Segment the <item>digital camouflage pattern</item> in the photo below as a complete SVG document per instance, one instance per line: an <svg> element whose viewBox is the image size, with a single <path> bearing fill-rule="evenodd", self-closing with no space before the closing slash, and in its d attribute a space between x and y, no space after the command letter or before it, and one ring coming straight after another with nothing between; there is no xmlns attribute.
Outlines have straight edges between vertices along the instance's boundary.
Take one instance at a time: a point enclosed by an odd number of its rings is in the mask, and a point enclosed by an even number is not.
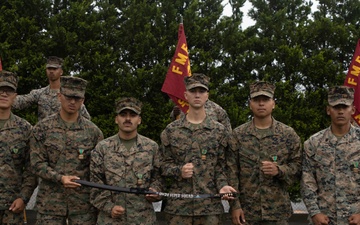
<svg viewBox="0 0 360 225"><path fill-rule="evenodd" d="M30 152L29 144L29 140L31 133L32 126L25 120L11 113L9 120L5 123L4 127L0 130L0 175L1 173L0 181L0 210L8 210L13 201L21 197L26 204L28 202L37 184L36 176L31 173L29 150ZM18 217L22 217L21 213Z"/></svg>
<svg viewBox="0 0 360 225"><path fill-rule="evenodd" d="M12 106L14 109L21 110L29 107L33 105L33 104L37 104L38 108L38 121L39 121L47 117L60 111L61 105L57 95L59 90L55 91L50 89L50 85L40 89L36 89L32 90L29 94L21 95L17 95L17 96ZM86 118L90 120L90 115L86 109L85 105L81 105L80 114Z"/></svg>
<svg viewBox="0 0 360 225"><path fill-rule="evenodd" d="M122 111L126 109L132 110L133 111L138 114L141 114L142 103L138 100L135 98L130 97L126 97L124 98L118 99L115 104L116 106L116 113L118 114Z"/></svg>
<svg viewBox="0 0 360 225"><path fill-rule="evenodd" d="M250 86L250 98L254 98L258 96L263 95L268 97L273 98L275 90L275 86L273 84L263 81L259 81L252 83Z"/></svg>
<svg viewBox="0 0 360 225"><path fill-rule="evenodd" d="M122 143L117 134L102 141L97 145L95 150L91 153L91 181L97 183L129 188L134 187L147 188L151 187L160 192L162 184L159 170L160 166L159 151L157 143L150 139L138 134L136 139L136 143L129 151ZM103 225L118 224L130 225L135 224L144 224L148 225L152 224L156 224L156 215L152 203L146 200L144 195L139 195L123 193L119 193L92 188L91 191L91 203L100 210L98 217L98 223ZM115 205L119 205L125 209L125 214L118 218L111 218L111 210ZM137 184L139 179L141 180L141 185Z"/></svg>
<svg viewBox="0 0 360 225"><path fill-rule="evenodd" d="M70 217L59 216L53 215L48 215L37 212L36 220L36 224L41 225L90 225L94 225L96 224L97 216L97 212L95 211L93 212L89 212L86 214L73 215Z"/></svg>
<svg viewBox="0 0 360 225"><path fill-rule="evenodd" d="M184 82L187 90L189 90L197 87L201 87L207 89L205 90L209 90L209 84L210 78L207 76L203 74L199 73L195 73L191 75L193 76L188 76L184 78Z"/></svg>
<svg viewBox="0 0 360 225"><path fill-rule="evenodd" d="M330 225L345 225L349 224L348 219L352 214L360 213L360 175L358 167L360 162L360 129L353 126L351 126L349 133L339 139L332 133L330 127L319 132L310 137L304 144L304 159L302 168L303 172L302 176L301 191L303 199L309 213L309 218L319 213L322 213L328 216L330 220Z"/></svg>
<svg viewBox="0 0 360 225"><path fill-rule="evenodd" d="M330 106L335 106L340 104L349 105L347 106L352 105L354 98L354 89L350 87L344 86L337 86L329 89L328 94L328 102Z"/></svg>
<svg viewBox="0 0 360 225"><path fill-rule="evenodd" d="M64 188L61 182L62 175L70 175L77 176L84 180L89 180L90 176L90 154L98 142L103 139L103 135L100 129L90 121L83 117L79 116L76 122L69 126L60 118L60 112L44 119L36 124L33 129L33 135L30 140L31 152L31 164L35 172L42 180L39 186L39 190L37 198L37 204L38 212L42 214L60 216L68 216L87 213L95 210L90 203L90 190L86 187L82 187L74 189Z"/></svg>
<svg viewBox="0 0 360 225"><path fill-rule="evenodd" d="M232 130L230 120L227 113L221 106L214 102L210 100L207 100L204 106L205 110L207 116L223 125L230 131ZM170 115L171 119L173 120L177 119L174 116L173 110ZM185 115L181 110L180 113L180 117L184 117Z"/></svg>
<svg viewBox="0 0 360 225"><path fill-rule="evenodd" d="M301 142L300 138L292 128L274 119L271 127L264 132L258 132L252 121L246 123L234 129L230 144L231 148L236 156L227 160L236 160L236 163L230 161L230 165L238 165L231 171L230 185L234 187L240 191L240 201L233 201L231 204L231 209L235 209L240 208L240 202L245 214L245 217L248 222L255 222L265 220L270 220L274 221L281 220L288 220L292 213L291 203L287 189L291 185L296 181L300 179L301 167ZM264 175L260 169L263 161L276 161L280 170L280 174L274 177L268 175Z"/></svg>
<svg viewBox="0 0 360 225"><path fill-rule="evenodd" d="M216 121L220 123L226 127L229 132L233 131L232 130L230 120L227 113L221 106L214 102L208 99L204 106L205 110L207 116Z"/></svg>
<svg viewBox="0 0 360 225"><path fill-rule="evenodd" d="M221 188L228 184L227 179L226 160L225 155L228 150L229 133L223 125L207 117L201 124L194 125L188 122L185 117L183 117L169 124L161 134L162 172L163 176L173 179L168 192L175 193L180 193L193 194L204 193L213 194L218 193ZM164 212L171 214L189 216L212 215L223 214L223 207L220 199L176 199L168 198ZM190 162L194 164L194 173L192 178L188 179L181 178L181 169L185 164ZM205 160L201 159L204 154Z"/></svg>
<svg viewBox="0 0 360 225"><path fill-rule="evenodd" d="M18 81L18 76L14 73L8 71L2 70L0 72L0 87L10 87L14 89L15 90L17 89Z"/></svg>
<svg viewBox="0 0 360 225"><path fill-rule="evenodd" d="M69 76L62 76L61 78L60 76L60 81L61 85L60 90L61 93L67 96L79 97L80 98L85 98L85 94L86 88L88 82L82 78Z"/></svg>
<svg viewBox="0 0 360 225"><path fill-rule="evenodd" d="M63 59L56 56L49 56L49 58L47 60L46 68L61 68L63 63Z"/></svg>
<svg viewBox="0 0 360 225"><path fill-rule="evenodd" d="M222 224L221 217L217 215L199 216L178 216L170 214L165 214L165 218L167 222L168 225L220 225Z"/></svg>

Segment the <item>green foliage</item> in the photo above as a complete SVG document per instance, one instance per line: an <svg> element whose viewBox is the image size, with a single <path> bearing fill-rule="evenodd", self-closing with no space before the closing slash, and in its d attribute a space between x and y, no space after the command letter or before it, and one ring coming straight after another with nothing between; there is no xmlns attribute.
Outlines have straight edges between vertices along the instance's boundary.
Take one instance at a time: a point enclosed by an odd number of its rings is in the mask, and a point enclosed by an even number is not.
<svg viewBox="0 0 360 225"><path fill-rule="evenodd" d="M167 95L160 91L177 42L177 31L181 16L183 17L189 52L192 72L200 72L209 75L211 79L210 98L225 108L230 118L233 128L249 120L251 115L248 105L249 84L254 81L263 79L276 84L276 108L274 112L275 118L293 127L304 141L314 133L329 126L329 119L325 112L327 87L342 84L357 41L360 37L359 23L358 19L360 4L358 0L342 1L321 0L316 11L311 13L311 1L293 0L266 1L260 0L250 0L253 6L249 13L250 17L255 20L256 24L243 30L242 25L243 13L239 10L246 0L230 0L229 4L233 6L233 15L229 17L222 16L222 0L175 1L161 0L116 1L102 0L95 1L55 0L9 0L0 2L0 54L4 69L17 72L20 77L19 94L27 93L31 90L47 85L44 64L47 56L56 55L65 59L64 71L66 75L79 76L89 81L85 103L94 123L98 125L107 137L117 134L117 127L114 121L114 103L117 98L127 96L135 97L143 101L142 123L138 132L159 142L160 133L170 121L169 115L173 106ZM37 120L36 107L16 113L35 124ZM298 187L294 186L292 196L298 196Z"/></svg>

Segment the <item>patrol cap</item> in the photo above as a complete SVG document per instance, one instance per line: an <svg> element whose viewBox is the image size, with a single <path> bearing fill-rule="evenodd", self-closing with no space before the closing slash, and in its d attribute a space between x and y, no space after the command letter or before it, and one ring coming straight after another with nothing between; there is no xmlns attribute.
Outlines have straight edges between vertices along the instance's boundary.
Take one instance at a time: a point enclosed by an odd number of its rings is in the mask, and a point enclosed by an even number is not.
<svg viewBox="0 0 360 225"><path fill-rule="evenodd" d="M265 81L259 81L252 83L250 86L250 98L254 98L258 96L263 95L268 97L273 98L275 89L275 86L272 84Z"/></svg>
<svg viewBox="0 0 360 225"><path fill-rule="evenodd" d="M350 87L344 86L337 86L330 88L328 92L328 102L330 106L334 106L342 104L345 105L349 106L352 105L354 98L354 89Z"/></svg>
<svg viewBox="0 0 360 225"><path fill-rule="evenodd" d="M14 73L7 71L3 70L1 71L0 72L0 87L10 87L16 91L18 83L18 76Z"/></svg>
<svg viewBox="0 0 360 225"><path fill-rule="evenodd" d="M49 58L47 60L46 68L61 68L63 63L63 59L56 56L49 56Z"/></svg>
<svg viewBox="0 0 360 225"><path fill-rule="evenodd" d="M203 74L199 73L194 73L193 75L189 77L185 77L184 79L185 87L186 85L186 90L189 90L197 87L201 87L207 90L208 92L209 88L209 84L210 78L207 76Z"/></svg>
<svg viewBox="0 0 360 225"><path fill-rule="evenodd" d="M60 92L65 95L70 96L83 98L85 97L85 93L87 82L87 81L81 78L77 77L66 76L62 76L61 78L60 76L60 84L61 82Z"/></svg>
<svg viewBox="0 0 360 225"><path fill-rule="evenodd" d="M126 109L128 109L136 113L137 114L141 114L141 111L142 105L141 101L137 100L136 98L130 97L125 97L117 100L115 104L116 106L116 113L118 114L122 111Z"/></svg>

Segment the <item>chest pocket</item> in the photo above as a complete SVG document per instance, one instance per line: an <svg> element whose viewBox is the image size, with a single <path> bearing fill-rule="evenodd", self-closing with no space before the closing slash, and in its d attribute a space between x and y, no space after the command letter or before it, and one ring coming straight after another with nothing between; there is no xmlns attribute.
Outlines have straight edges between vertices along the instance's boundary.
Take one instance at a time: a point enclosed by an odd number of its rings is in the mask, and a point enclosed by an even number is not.
<svg viewBox="0 0 360 225"><path fill-rule="evenodd" d="M61 139L53 138L48 138L45 142L44 144L48 155L49 165L53 167L56 165L62 152L64 151L65 145Z"/></svg>
<svg viewBox="0 0 360 225"><path fill-rule="evenodd" d="M149 185L151 181L151 177L153 168L153 156L154 152L152 150L148 151L143 150L138 152L133 155L133 162L131 167L133 172L136 177L136 179L142 180L143 181L143 185Z"/></svg>
<svg viewBox="0 0 360 225"><path fill-rule="evenodd" d="M239 154L239 159L241 166L241 168L245 168L252 169L258 166L259 162L259 156L255 154L251 151L246 149L240 149Z"/></svg>
<svg viewBox="0 0 360 225"><path fill-rule="evenodd" d="M27 147L26 142L22 141L20 142L12 143L9 147L14 165L16 167L22 168L24 165L26 155Z"/></svg>

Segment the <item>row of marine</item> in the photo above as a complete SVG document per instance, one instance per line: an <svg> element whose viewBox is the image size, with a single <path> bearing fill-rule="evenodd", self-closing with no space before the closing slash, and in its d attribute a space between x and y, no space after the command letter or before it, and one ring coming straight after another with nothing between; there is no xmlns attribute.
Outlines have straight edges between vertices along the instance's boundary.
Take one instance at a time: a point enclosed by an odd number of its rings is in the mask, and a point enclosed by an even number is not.
<svg viewBox="0 0 360 225"><path fill-rule="evenodd" d="M354 89L343 86L329 88L327 112L331 119L331 126L311 136L303 145L294 129L276 120L272 115L275 105L275 86L265 81L258 81L250 84L249 103L253 116L250 121L232 130L226 111L209 99L209 77L198 72L184 79L186 89L184 95L189 105L188 113L172 112L174 119L160 134L161 145L137 132L142 120L142 102L132 97L122 97L115 102L115 121L119 132L105 139L100 129L92 122L84 104L87 81L78 77L62 76L62 59L50 56L45 67L50 85L45 88L34 90L29 94L17 96L18 77L13 72L0 71L0 174L0 200L1 204L0 215L1 224L22 224L22 213L34 190L38 186L36 207L37 211L36 224L83 224L87 225L134 224L158 224L152 202L163 201L167 224L198 224L215 225L222 224L224 211L222 200L229 201L232 224L268 224L287 225L292 214L288 188L295 182L301 180L301 193L309 214L309 223L314 224L360 224L359 186L360 182L359 166L360 156L360 129L352 125ZM33 127L25 120L12 113L12 108L19 109L25 108L34 103L38 104L39 120ZM153 191L147 194L132 194L96 188L89 188L76 181L83 180L98 184ZM220 198L184 198L162 197L156 193L162 191L185 194L222 194Z"/></svg>

